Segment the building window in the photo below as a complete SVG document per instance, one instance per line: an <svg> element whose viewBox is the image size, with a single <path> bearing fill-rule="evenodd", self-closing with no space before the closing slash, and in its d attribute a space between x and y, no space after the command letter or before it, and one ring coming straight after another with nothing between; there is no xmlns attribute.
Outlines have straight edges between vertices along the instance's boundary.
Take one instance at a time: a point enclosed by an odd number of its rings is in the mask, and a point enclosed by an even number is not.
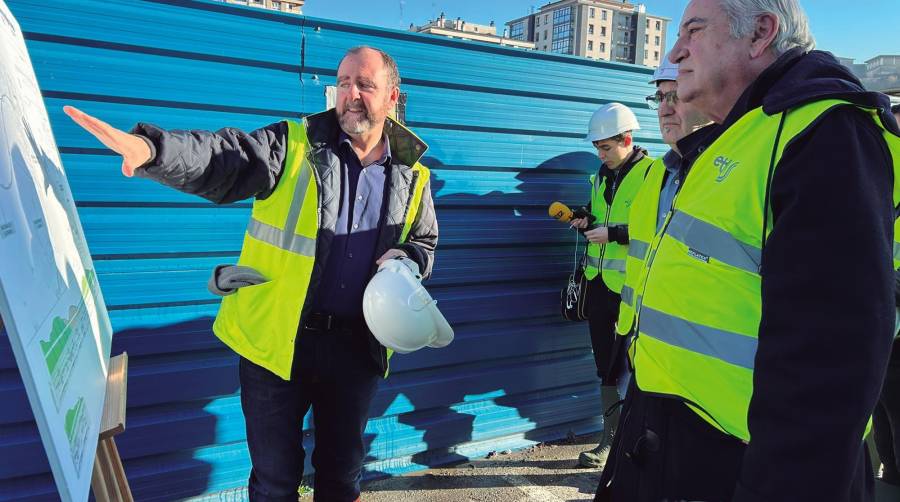
<svg viewBox="0 0 900 502"><path fill-rule="evenodd" d="M589 35L593 35L594 33L594 26L593 24L589 24L588 27L588 33Z"/></svg>
<svg viewBox="0 0 900 502"><path fill-rule="evenodd" d="M554 39L551 44L551 49L553 53L567 54L571 53L571 38L562 38L560 39Z"/></svg>
<svg viewBox="0 0 900 502"><path fill-rule="evenodd" d="M595 8L589 8L589 18L593 19L594 17L595 19Z"/></svg>
<svg viewBox="0 0 900 502"><path fill-rule="evenodd" d="M535 26L540 26L540 16L536 16L535 22Z"/></svg>
<svg viewBox="0 0 900 502"><path fill-rule="evenodd" d="M600 42L599 47L600 52L602 53L606 52L606 49L605 42Z"/></svg>
<svg viewBox="0 0 900 502"><path fill-rule="evenodd" d="M525 22L518 22L511 25L510 30L510 34L509 38L517 40L524 40L524 32Z"/></svg>
<svg viewBox="0 0 900 502"><path fill-rule="evenodd" d="M661 30L661 21L656 20L655 25L656 30Z"/></svg>
<svg viewBox="0 0 900 502"><path fill-rule="evenodd" d="M567 7L565 8L556 9L553 13L553 22L554 26L561 24L571 22L571 7Z"/></svg>
<svg viewBox="0 0 900 502"><path fill-rule="evenodd" d="M660 43L661 41L659 36L655 36L654 40L655 46L660 46Z"/></svg>
<svg viewBox="0 0 900 502"><path fill-rule="evenodd" d="M654 51L654 59L657 61L659 61L660 54L659 51Z"/></svg>
<svg viewBox="0 0 900 502"><path fill-rule="evenodd" d="M551 47L551 51L555 53L564 54L570 54L571 50L570 39L566 38L564 39L556 40L552 41Z"/></svg>
<svg viewBox="0 0 900 502"><path fill-rule="evenodd" d="M593 51L593 41L588 41L587 46L587 50L589 51Z"/></svg>
<svg viewBox="0 0 900 502"><path fill-rule="evenodd" d="M646 28L650 29L650 19L647 19L646 22Z"/></svg>
<svg viewBox="0 0 900 502"><path fill-rule="evenodd" d="M645 43L648 44L649 44L649 35L645 35Z"/></svg>
<svg viewBox="0 0 900 502"><path fill-rule="evenodd" d="M601 26L601 36L605 37L606 35L606 28L605 26Z"/></svg>
<svg viewBox="0 0 900 502"><path fill-rule="evenodd" d="M551 47L552 52L564 54L571 54L573 29L572 28L572 7L566 7L557 9L553 12L553 33Z"/></svg>
<svg viewBox="0 0 900 502"><path fill-rule="evenodd" d="M625 58L629 57L629 46L628 48L627 46L623 48L623 53Z"/></svg>
<svg viewBox="0 0 900 502"><path fill-rule="evenodd" d="M644 52L644 60L649 59L649 52L650 51L646 50Z"/></svg>
<svg viewBox="0 0 900 502"><path fill-rule="evenodd" d="M545 14L544 19L544 24L548 24L549 22L549 14Z"/></svg>
<svg viewBox="0 0 900 502"><path fill-rule="evenodd" d="M601 10L601 16L602 20L606 21L608 19L607 17L608 11L604 10Z"/></svg>

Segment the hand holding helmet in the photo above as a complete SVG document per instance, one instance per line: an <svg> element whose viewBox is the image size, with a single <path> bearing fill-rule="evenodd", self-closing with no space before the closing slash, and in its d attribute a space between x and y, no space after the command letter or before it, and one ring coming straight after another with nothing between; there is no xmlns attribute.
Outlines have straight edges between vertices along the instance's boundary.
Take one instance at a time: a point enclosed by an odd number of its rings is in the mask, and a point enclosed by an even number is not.
<svg viewBox="0 0 900 502"><path fill-rule="evenodd" d="M376 273L367 286L363 298L363 312L368 327L378 341L387 348L399 353L409 353L427 346L440 349L452 342L454 335L452 328L437 307L437 303L423 287L418 265L413 260L403 257L383 261Z"/></svg>

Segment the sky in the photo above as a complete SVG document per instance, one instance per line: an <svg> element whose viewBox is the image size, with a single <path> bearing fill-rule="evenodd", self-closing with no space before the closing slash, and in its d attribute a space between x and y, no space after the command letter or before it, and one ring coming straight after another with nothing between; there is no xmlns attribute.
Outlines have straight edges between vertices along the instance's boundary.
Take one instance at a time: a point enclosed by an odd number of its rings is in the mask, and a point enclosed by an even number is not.
<svg viewBox="0 0 900 502"><path fill-rule="evenodd" d="M397 29L408 29L410 23L421 25L443 12L451 19L459 17L469 22L486 25L493 19L501 32L507 21L529 14L532 5L536 9L549 2L534 0L307 0L303 8L304 15ZM858 0L852 3L845 0L801 0L801 4L807 11L818 48L830 51L841 57L850 57L861 63L879 54L900 54L900 0ZM672 18L666 40L668 50L674 44L678 21L689 0L632 0L646 5L648 13Z"/></svg>

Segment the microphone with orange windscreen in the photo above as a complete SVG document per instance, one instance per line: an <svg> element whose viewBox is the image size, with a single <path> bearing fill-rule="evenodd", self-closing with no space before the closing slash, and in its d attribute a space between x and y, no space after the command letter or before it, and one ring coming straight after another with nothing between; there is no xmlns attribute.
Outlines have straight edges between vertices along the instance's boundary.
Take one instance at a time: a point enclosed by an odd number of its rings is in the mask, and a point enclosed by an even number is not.
<svg viewBox="0 0 900 502"><path fill-rule="evenodd" d="M573 211L566 205L557 201L550 205L548 210L549 216L561 222L566 223L570 222L573 218L587 218L589 224L595 223L596 217L589 212L586 208L581 207Z"/></svg>

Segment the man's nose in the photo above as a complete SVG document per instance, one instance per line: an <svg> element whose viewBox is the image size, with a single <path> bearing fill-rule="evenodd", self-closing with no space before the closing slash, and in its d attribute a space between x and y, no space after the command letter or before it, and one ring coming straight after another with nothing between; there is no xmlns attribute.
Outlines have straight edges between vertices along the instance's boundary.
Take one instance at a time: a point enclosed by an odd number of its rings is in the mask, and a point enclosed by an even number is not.
<svg viewBox="0 0 900 502"><path fill-rule="evenodd" d="M674 64L678 64L687 56L687 52L685 48L684 37L678 37L675 44L673 48L670 52L668 56L669 61Z"/></svg>
<svg viewBox="0 0 900 502"><path fill-rule="evenodd" d="M674 106L670 105L667 100L663 100L660 104L658 111L660 117L666 117L675 114Z"/></svg>

